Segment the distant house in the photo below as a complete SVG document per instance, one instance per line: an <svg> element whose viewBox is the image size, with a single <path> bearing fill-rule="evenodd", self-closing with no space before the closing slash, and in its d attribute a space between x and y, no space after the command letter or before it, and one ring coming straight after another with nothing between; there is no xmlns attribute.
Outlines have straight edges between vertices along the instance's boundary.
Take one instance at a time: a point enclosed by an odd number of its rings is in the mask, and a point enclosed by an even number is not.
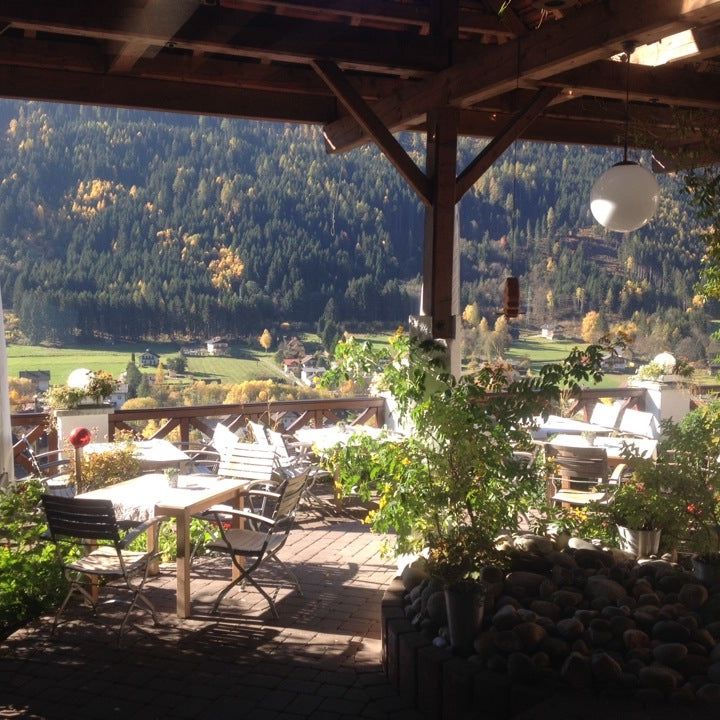
<svg viewBox="0 0 720 720"><path fill-rule="evenodd" d="M314 379L322 375L326 370L326 368L316 364L316 359L312 356L307 356L301 361L300 378L304 385L312 387L314 384Z"/></svg>
<svg viewBox="0 0 720 720"><path fill-rule="evenodd" d="M117 409L121 408L128 398L128 383L119 380L116 390L106 399Z"/></svg>
<svg viewBox="0 0 720 720"><path fill-rule="evenodd" d="M45 393L49 389L50 383L50 371L38 370L40 371L20 371L18 376L22 379L27 379L32 382L38 393Z"/></svg>
<svg viewBox="0 0 720 720"><path fill-rule="evenodd" d="M554 334L555 332L554 328L547 326L543 326L541 329L541 337L545 339L552 340L554 339Z"/></svg>
<svg viewBox="0 0 720 720"><path fill-rule="evenodd" d="M301 371L302 361L298 358L285 358L282 362L282 368L283 372L287 375L292 375L298 377Z"/></svg>
<svg viewBox="0 0 720 720"><path fill-rule="evenodd" d="M214 338L206 342L206 346L207 354L211 356L222 356L227 355L229 351L229 347L228 343L219 338Z"/></svg>
<svg viewBox="0 0 720 720"><path fill-rule="evenodd" d="M147 348L140 356L140 367L158 367L160 359L159 355L152 352Z"/></svg>

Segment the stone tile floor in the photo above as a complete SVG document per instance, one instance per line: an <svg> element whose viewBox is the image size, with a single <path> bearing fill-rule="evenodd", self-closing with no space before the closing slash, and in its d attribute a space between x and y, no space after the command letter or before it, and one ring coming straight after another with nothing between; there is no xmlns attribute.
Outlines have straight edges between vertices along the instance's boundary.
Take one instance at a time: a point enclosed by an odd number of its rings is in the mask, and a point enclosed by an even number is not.
<svg viewBox="0 0 720 720"><path fill-rule="evenodd" d="M161 614L162 625L155 628L146 612L134 613L135 624L126 632L121 649L115 646L118 611L102 607L98 620L76 603L54 637L50 637L51 618L43 618L18 631L0 646L0 717L79 719L92 718L250 718L254 720L384 718L415 720L421 716L403 703L380 669L380 602L383 591L396 572L393 565L379 557L381 538L371 535L361 523L349 519L325 522L302 517L280 556L299 574L305 597L300 597L277 575L266 571L256 574L266 587L274 587L280 620L274 622L262 597L254 589L235 590L225 599L219 616L209 616L210 605L229 575L229 559L216 557L198 559L193 567L193 618L181 622L174 616L174 565L163 565L159 576L148 582L149 595Z"/></svg>

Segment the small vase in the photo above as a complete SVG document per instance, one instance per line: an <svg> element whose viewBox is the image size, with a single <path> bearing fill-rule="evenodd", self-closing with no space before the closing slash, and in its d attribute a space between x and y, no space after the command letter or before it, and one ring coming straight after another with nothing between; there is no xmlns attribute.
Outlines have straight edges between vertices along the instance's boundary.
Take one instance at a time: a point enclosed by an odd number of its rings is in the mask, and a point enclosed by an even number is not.
<svg viewBox="0 0 720 720"><path fill-rule="evenodd" d="M620 542L620 548L624 551L632 553L638 557L645 557L658 554L661 534L661 530L635 530L617 524L617 528Z"/></svg>
<svg viewBox="0 0 720 720"><path fill-rule="evenodd" d="M486 590L484 585L478 584L473 587L469 587L463 584L461 587L450 585L445 588L445 594L450 644L453 650L458 654L467 655L471 654L475 637L481 629L484 611L484 602Z"/></svg>

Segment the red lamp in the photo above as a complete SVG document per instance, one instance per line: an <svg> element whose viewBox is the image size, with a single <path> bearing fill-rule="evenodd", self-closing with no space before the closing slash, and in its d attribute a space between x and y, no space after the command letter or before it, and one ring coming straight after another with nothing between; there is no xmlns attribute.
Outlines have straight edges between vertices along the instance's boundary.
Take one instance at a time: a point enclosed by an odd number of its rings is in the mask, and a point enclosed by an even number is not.
<svg viewBox="0 0 720 720"><path fill-rule="evenodd" d="M75 448L75 470L76 492L78 495L81 491L82 473L81 472L82 448L90 443L91 439L91 433L86 427L77 427L71 431L68 437L68 441Z"/></svg>
<svg viewBox="0 0 720 720"><path fill-rule="evenodd" d="M87 428L81 427L77 427L71 431L68 437L68 440L73 447L77 449L88 445L91 441L91 433Z"/></svg>

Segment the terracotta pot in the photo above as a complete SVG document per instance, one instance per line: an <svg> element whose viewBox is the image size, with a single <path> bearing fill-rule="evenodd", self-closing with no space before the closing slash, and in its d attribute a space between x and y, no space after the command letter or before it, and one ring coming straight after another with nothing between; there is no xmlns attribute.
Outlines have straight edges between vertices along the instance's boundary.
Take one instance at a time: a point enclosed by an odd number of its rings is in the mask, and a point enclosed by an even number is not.
<svg viewBox="0 0 720 720"><path fill-rule="evenodd" d="M661 534L661 530L636 530L619 525L617 525L621 549L634 554L638 557L647 557L658 553Z"/></svg>

